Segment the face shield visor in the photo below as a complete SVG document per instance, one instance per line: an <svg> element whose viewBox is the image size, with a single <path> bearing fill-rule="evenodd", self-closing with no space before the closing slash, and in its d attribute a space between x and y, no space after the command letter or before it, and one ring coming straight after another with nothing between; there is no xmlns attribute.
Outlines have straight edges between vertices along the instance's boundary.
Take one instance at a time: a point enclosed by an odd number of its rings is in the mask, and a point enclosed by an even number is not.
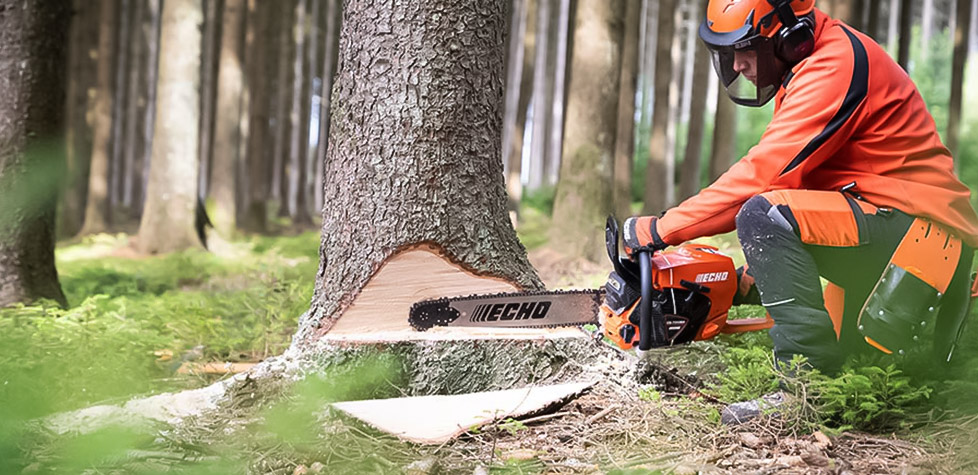
<svg viewBox="0 0 978 475"><path fill-rule="evenodd" d="M775 58L773 39L758 35L751 35L749 25L733 32L723 33L713 32L704 21L700 26L699 34L711 53L713 66L722 84L733 101L738 104L751 107L760 107L770 101L776 94L784 73L784 65Z"/></svg>

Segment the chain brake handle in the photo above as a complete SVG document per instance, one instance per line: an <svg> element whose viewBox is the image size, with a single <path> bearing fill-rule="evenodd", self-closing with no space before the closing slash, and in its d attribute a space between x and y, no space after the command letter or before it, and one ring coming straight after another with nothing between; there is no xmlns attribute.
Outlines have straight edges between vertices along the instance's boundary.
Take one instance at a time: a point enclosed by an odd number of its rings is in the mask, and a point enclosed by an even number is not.
<svg viewBox="0 0 978 475"><path fill-rule="evenodd" d="M655 251L647 246L636 250L635 256L639 264L639 273L642 295L639 304L639 350L644 351L657 347L666 346L668 341L665 325L665 318L659 306L653 304L652 267L652 256ZM607 252L616 272L621 276L634 275L634 271L628 268L623 264L618 250L619 238L619 226L614 216L609 215L606 222L605 232Z"/></svg>

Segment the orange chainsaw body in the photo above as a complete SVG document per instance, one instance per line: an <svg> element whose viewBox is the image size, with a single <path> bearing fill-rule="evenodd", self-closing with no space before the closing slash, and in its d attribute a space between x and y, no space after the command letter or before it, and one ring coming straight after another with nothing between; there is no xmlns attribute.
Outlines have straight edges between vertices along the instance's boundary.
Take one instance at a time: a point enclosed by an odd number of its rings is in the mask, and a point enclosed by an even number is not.
<svg viewBox="0 0 978 475"><path fill-rule="evenodd" d="M721 333L736 333L770 328L774 322L768 318L728 321L727 316L738 288L738 278L732 259L714 247L702 244L687 243L652 255L652 285L655 305L659 305L665 317L669 345L709 339ZM622 349L630 349L639 343L639 329L637 311L641 297L637 297L632 304L626 307L618 303L618 313L607 301L600 307L600 320L604 334ZM622 278L613 283L610 277L606 288L609 293L622 286Z"/></svg>

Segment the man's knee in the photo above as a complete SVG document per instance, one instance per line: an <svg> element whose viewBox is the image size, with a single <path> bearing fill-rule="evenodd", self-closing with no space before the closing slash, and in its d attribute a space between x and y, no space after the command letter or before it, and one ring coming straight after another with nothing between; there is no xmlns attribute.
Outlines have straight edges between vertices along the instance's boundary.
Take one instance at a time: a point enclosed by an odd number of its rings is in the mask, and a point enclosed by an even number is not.
<svg viewBox="0 0 978 475"><path fill-rule="evenodd" d="M773 203L766 195L760 194L748 199L741 208L736 217L736 225L738 232L738 236L741 240L753 238L762 233L770 233L772 229L785 230L796 234L796 227L793 223L793 218L786 206Z"/></svg>

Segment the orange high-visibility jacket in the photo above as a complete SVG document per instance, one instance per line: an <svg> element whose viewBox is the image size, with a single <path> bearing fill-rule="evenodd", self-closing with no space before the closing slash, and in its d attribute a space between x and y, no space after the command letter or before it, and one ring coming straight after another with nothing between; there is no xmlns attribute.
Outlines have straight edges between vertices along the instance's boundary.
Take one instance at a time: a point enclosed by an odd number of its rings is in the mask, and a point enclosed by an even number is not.
<svg viewBox="0 0 978 475"><path fill-rule="evenodd" d="M674 245L695 238L734 230L736 214L746 200L762 192L780 189L837 190L855 181L855 190L872 204L931 219L953 228L961 239L973 247L978 247L978 217L969 202L970 190L955 177L951 153L942 145L933 119L911 79L874 40L816 9L815 48L812 54L792 68L776 96L774 116L758 144L709 187L667 212L657 223L656 230L663 242Z"/></svg>

